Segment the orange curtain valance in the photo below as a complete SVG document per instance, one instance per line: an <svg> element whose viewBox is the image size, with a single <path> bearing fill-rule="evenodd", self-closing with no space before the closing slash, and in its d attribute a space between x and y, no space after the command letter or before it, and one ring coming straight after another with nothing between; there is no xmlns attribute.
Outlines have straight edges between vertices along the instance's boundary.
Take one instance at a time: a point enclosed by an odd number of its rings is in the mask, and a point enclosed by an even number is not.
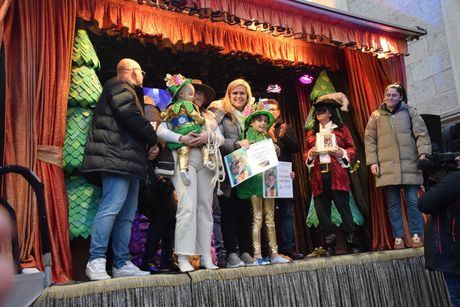
<svg viewBox="0 0 460 307"><path fill-rule="evenodd" d="M222 53L246 52L252 55L275 61L288 61L293 63L324 67L330 70L338 70L341 66L341 58L339 49L328 45L316 44L285 37L279 37L255 31L249 31L244 28L234 27L228 24L213 22L208 19L200 19L187 14L177 13L146 5L141 5L136 2L123 0L78 0L78 6L77 17L89 21L97 21L101 29L121 30L126 27L129 33L141 36L159 36L169 40L174 44L180 43L197 45L202 44L216 47L220 49Z"/></svg>
<svg viewBox="0 0 460 307"><path fill-rule="evenodd" d="M307 41L327 43L336 46L340 45L354 48L366 52L379 53L379 55L387 57L392 55L407 54L407 45L404 34L392 34L366 27L366 23L356 19L359 24L330 16L318 9L312 11L301 9L293 3L283 0L182 0L180 8L169 5L161 4L165 1L139 0L139 4L158 5L163 8L176 10L187 9L191 14L217 21L224 21L230 24L243 25L250 29L255 28L279 35L292 36ZM301 6L307 8L307 3Z"/></svg>

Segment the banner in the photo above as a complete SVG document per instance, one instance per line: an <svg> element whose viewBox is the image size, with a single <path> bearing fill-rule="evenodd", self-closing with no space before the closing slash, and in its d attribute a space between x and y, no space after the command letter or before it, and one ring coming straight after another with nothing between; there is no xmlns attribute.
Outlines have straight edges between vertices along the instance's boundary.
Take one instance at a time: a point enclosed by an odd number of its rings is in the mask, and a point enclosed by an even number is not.
<svg viewBox="0 0 460 307"><path fill-rule="evenodd" d="M292 171L292 162L280 162L277 166L270 169L264 172L263 188L263 192L264 198L293 198L293 181L290 176L290 174Z"/></svg>
<svg viewBox="0 0 460 307"><path fill-rule="evenodd" d="M231 188L235 186L249 178L275 166L278 165L278 159L276 153L274 143L270 138L262 141L252 144L249 149L241 148L225 156L224 160L229 180L231 184Z"/></svg>

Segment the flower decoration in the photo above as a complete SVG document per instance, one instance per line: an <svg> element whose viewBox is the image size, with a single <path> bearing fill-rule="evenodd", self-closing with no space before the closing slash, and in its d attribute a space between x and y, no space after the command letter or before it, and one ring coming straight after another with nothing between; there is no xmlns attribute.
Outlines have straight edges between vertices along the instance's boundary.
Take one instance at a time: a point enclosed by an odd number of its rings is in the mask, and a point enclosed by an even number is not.
<svg viewBox="0 0 460 307"><path fill-rule="evenodd" d="M246 117L250 115L252 112L253 114L254 108L255 106L253 104L249 104L249 102L245 107L242 113L244 117Z"/></svg>
<svg viewBox="0 0 460 307"><path fill-rule="evenodd" d="M182 84L182 83L186 81L186 79L183 75L179 74L174 75L168 74L167 74L164 80L165 82L166 80L166 85L167 87L178 86Z"/></svg>

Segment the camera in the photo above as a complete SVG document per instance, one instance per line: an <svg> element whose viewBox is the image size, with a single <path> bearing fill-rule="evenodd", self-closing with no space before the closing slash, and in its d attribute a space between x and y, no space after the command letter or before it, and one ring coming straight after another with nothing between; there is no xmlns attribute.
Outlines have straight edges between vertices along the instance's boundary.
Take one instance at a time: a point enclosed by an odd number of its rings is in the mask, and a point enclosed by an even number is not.
<svg viewBox="0 0 460 307"><path fill-rule="evenodd" d="M426 189L428 189L435 184L445 175L450 172L460 170L460 159L456 158L460 156L460 152L447 152L443 153L437 152L431 155L427 155L425 160L418 160L418 168L424 172L424 185Z"/></svg>

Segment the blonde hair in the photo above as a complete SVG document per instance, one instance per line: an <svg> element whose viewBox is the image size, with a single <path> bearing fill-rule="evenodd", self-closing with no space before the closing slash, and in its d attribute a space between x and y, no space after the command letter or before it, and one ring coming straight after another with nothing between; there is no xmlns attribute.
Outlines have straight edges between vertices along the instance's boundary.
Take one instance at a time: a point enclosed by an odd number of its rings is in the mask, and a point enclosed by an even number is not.
<svg viewBox="0 0 460 307"><path fill-rule="evenodd" d="M230 94L235 88L239 86L243 86L245 88L247 96L247 103L252 100L252 92L250 86L248 82L242 79L236 79L229 83L229 84L226 91L225 96L222 101L223 101L223 108L225 112L225 113L230 114L233 118L235 111L235 107L231 104Z"/></svg>

